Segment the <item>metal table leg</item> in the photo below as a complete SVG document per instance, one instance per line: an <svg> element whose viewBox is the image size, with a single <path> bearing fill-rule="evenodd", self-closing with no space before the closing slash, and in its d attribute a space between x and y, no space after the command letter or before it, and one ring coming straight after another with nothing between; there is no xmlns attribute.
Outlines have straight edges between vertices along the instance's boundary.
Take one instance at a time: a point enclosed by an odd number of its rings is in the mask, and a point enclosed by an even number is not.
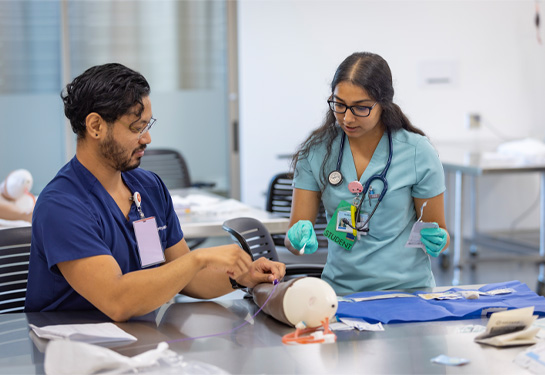
<svg viewBox="0 0 545 375"><path fill-rule="evenodd" d="M454 224L453 269L453 276L452 285L459 285L461 268L462 254L462 245L463 241L462 232L462 203L463 173L460 171L456 171L455 176L455 186L454 209Z"/></svg>
<svg viewBox="0 0 545 375"><path fill-rule="evenodd" d="M450 209L451 203L450 204L451 197L451 193L450 195L449 190L451 179L451 173L445 172L445 182L447 187L444 194L444 207L446 227L450 232L451 224ZM439 256L440 266L443 271L449 269L451 263L450 258L452 251L449 249L453 246L450 244Z"/></svg>
<svg viewBox="0 0 545 375"><path fill-rule="evenodd" d="M475 243L477 232L477 201L476 194L477 196L476 187L476 177L472 175L470 177L470 209L471 231L470 235L471 241L469 254L472 256L477 256L477 244Z"/></svg>
<svg viewBox="0 0 545 375"><path fill-rule="evenodd" d="M545 282L544 278L545 268L545 207L545 172L540 172L540 227L539 234L540 232L539 243L539 254L541 258L541 262L539 266L539 272L537 290L537 294L544 295L545 291Z"/></svg>

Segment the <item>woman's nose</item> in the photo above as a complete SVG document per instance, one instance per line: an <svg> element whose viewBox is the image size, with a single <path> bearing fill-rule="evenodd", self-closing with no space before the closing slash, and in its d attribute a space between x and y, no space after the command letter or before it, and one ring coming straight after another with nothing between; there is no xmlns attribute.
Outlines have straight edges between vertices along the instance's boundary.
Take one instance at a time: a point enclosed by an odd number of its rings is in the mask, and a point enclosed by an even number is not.
<svg viewBox="0 0 545 375"><path fill-rule="evenodd" d="M347 122L353 122L355 119L355 117L351 110L352 109L347 108L347 109L344 115L344 121Z"/></svg>

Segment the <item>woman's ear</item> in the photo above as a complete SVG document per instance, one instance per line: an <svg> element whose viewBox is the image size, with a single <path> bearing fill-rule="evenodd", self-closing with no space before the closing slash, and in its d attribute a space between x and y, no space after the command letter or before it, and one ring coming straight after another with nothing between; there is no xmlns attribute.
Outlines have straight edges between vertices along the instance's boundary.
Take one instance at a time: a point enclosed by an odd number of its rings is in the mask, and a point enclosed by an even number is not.
<svg viewBox="0 0 545 375"><path fill-rule="evenodd" d="M91 113L86 116L86 133L93 139L99 139L104 132L106 128L106 124L102 117L98 114L94 112Z"/></svg>

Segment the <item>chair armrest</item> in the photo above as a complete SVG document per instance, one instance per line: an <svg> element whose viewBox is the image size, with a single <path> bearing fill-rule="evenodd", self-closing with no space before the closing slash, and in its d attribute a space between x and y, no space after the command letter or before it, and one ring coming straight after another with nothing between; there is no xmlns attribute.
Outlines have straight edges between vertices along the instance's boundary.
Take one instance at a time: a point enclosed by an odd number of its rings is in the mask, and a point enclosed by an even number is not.
<svg viewBox="0 0 545 375"><path fill-rule="evenodd" d="M198 188L212 188L216 186L216 183L214 182L193 182L191 185L191 187Z"/></svg>
<svg viewBox="0 0 545 375"><path fill-rule="evenodd" d="M309 263L311 264L286 264L286 276L292 276L296 275L303 276L321 277L324 265L320 264L315 264Z"/></svg>

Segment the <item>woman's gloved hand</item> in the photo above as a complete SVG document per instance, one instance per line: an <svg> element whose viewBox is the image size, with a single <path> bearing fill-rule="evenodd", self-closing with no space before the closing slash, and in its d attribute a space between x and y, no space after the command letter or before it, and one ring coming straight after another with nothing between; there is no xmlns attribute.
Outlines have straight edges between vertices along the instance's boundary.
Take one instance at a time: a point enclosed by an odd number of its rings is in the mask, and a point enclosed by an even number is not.
<svg viewBox="0 0 545 375"><path fill-rule="evenodd" d="M428 254L434 257L437 257L445 246L447 242L447 232L443 229L438 227L436 228L424 228L420 230L421 238L421 242L425 245L426 251Z"/></svg>
<svg viewBox="0 0 545 375"><path fill-rule="evenodd" d="M318 248L318 243L316 235L314 230L313 225L310 221L306 220L300 220L292 226L289 230L287 234L289 240L291 244L296 250L300 251L304 248L303 252L300 254L311 254L315 252Z"/></svg>

